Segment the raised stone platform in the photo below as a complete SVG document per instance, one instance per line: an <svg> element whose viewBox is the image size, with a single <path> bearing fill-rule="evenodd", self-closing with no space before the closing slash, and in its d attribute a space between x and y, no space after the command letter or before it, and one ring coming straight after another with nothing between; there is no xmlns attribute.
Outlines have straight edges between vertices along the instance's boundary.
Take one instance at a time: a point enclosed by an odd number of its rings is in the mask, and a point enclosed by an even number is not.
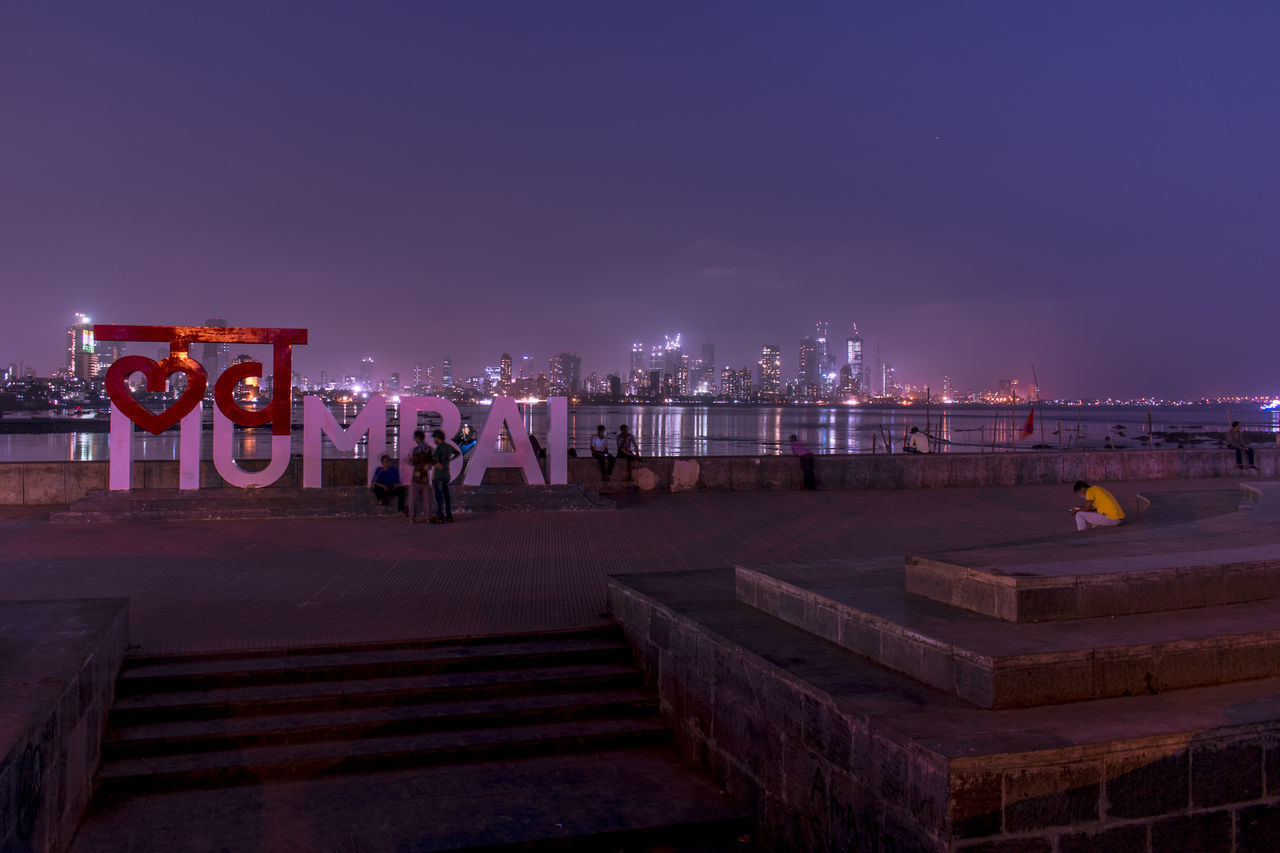
<svg viewBox="0 0 1280 853"><path fill-rule="evenodd" d="M1280 596L1280 544L1274 531L1280 520L1280 500L1259 501L1260 491L1257 485L1241 484L1239 512L1194 520L1154 531L1143 521L1018 545L906 556L905 586L908 593L1013 622L1026 622L1112 616L1248 602Z"/></svg>
<svg viewBox="0 0 1280 853"><path fill-rule="evenodd" d="M0 601L0 851L60 851L67 848L89 800L108 711L114 697L115 680L127 645L127 602L123 599L80 599L74 600Z"/></svg>
<svg viewBox="0 0 1280 853"><path fill-rule="evenodd" d="M1150 693L1280 675L1280 598L1194 610L1059 622L1014 624L907 594L903 587L904 568L878 560L796 565L738 566L735 573L738 600L885 666L984 708L1012 708Z"/></svg>
<svg viewBox="0 0 1280 853"><path fill-rule="evenodd" d="M178 519L203 520L372 516L396 516L395 507L380 507L366 487L356 486L309 489L273 486L261 489L232 488L182 491L171 489L136 489L126 492L95 490L63 510L52 512L51 520L61 523L91 523L138 519ZM478 486L450 486L454 513L513 511L612 510L617 504L575 484L560 486L512 484L489 484Z"/></svg>
<svg viewBox="0 0 1280 853"><path fill-rule="evenodd" d="M980 612L909 593L913 563L881 559L741 565L735 570L620 576L611 579L610 605L654 683L684 752L702 762L733 795L755 803L764 838L779 849L978 851L1183 851L1237 853L1280 850L1280 597L1272 593L1270 554L1280 540L1266 500L1238 513L1189 512L1162 518L1159 502L1127 528L1054 536L1004 548L957 553L988 578L1102 578L1120 616L1087 616L1087 608L1036 611L1045 621L1013 621L1007 611ZM1135 602L1157 580L1184 591L1182 596Z"/></svg>

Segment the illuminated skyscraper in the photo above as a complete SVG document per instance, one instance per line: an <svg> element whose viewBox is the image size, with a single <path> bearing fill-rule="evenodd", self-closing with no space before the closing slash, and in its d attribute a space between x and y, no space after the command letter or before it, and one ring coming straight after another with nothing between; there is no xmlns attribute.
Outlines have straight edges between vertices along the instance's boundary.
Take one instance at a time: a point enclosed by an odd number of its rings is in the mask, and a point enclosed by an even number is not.
<svg viewBox="0 0 1280 853"><path fill-rule="evenodd" d="M704 343L702 347L702 377L696 390L700 393L715 393L717 377L716 369L715 348L712 343Z"/></svg>
<svg viewBox="0 0 1280 853"><path fill-rule="evenodd" d="M508 353L502 353L500 360L499 371L499 393L505 395L510 395L512 387L512 356Z"/></svg>
<svg viewBox="0 0 1280 853"><path fill-rule="evenodd" d="M549 379L552 393L559 395L569 394L574 395L580 391L582 386L581 373L581 358L575 354L569 353L559 353L550 359Z"/></svg>
<svg viewBox="0 0 1280 853"><path fill-rule="evenodd" d="M781 394L781 353L780 348L774 345L764 345L759 363L760 379L760 389L762 396L776 399Z"/></svg>
<svg viewBox="0 0 1280 853"><path fill-rule="evenodd" d="M67 328L67 363L66 368L68 375L87 382L94 377L97 371L97 358L92 320L86 315L78 313L75 316L75 323Z"/></svg>
<svg viewBox="0 0 1280 853"><path fill-rule="evenodd" d="M374 360L372 357L363 357L360 362L360 372L359 377L363 390L370 391L372 384L372 375Z"/></svg>
<svg viewBox="0 0 1280 853"><path fill-rule="evenodd" d="M832 351L829 342L829 323L819 319L816 323L816 332L814 340L817 365L817 383L823 395L829 394L835 387L837 378Z"/></svg>
<svg viewBox="0 0 1280 853"><path fill-rule="evenodd" d="M819 350L817 341L813 336L800 339L797 372L797 383L800 396L806 398L815 398L819 392L821 379L819 360Z"/></svg>
<svg viewBox="0 0 1280 853"><path fill-rule="evenodd" d="M850 367L855 391L861 392L866 391L863 387L864 366L863 361L863 341L858 332L856 322L852 328L852 335L846 340L846 364Z"/></svg>
<svg viewBox="0 0 1280 853"><path fill-rule="evenodd" d="M445 388L452 388L453 384L453 378L452 371L453 365L451 357L446 356L442 364L442 383Z"/></svg>

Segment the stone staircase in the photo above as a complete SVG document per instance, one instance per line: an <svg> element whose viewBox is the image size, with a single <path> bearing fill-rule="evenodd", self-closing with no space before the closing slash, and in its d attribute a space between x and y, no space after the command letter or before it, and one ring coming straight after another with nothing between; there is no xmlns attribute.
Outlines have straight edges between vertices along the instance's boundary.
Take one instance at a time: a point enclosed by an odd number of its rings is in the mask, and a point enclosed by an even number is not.
<svg viewBox="0 0 1280 853"><path fill-rule="evenodd" d="M592 629L551 634L480 638L462 642L381 644L269 653L138 657L128 659L120 675L93 803L74 850L265 849L263 823L216 819L252 803L257 811L278 802L272 821L328 836L349 834L354 841L341 849L618 849L743 850L752 826L715 787L677 757L670 744L672 735L617 629Z"/></svg>
<svg viewBox="0 0 1280 853"><path fill-rule="evenodd" d="M355 486L308 489L272 486L260 489L216 488L182 491L174 489L136 489L129 491L94 490L65 509L51 513L51 520L58 523L98 523L134 519L236 520L240 519L381 516L396 516L395 506L381 507L365 487ZM603 510L616 509L615 503L577 484L557 486L497 483L478 486L451 486L454 513L509 511Z"/></svg>

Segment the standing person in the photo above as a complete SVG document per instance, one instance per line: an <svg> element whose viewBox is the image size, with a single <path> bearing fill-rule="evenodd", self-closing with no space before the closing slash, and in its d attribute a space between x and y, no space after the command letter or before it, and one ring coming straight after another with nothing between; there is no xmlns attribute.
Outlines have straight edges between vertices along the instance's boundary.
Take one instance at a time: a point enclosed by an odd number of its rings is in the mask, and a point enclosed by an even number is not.
<svg viewBox="0 0 1280 853"><path fill-rule="evenodd" d="M435 468L432 474L436 513L432 520L436 523L453 522L451 495L449 487L450 473L449 462L460 453L446 442L444 430L436 429L432 433L435 444L434 457Z"/></svg>
<svg viewBox="0 0 1280 853"><path fill-rule="evenodd" d="M435 459L433 450L427 445L425 431L418 429L413 434L416 444L408 456L412 469L410 495L410 523L416 523L420 508L428 521L431 517L430 494L430 475Z"/></svg>
<svg viewBox="0 0 1280 853"><path fill-rule="evenodd" d="M1239 421L1233 421L1230 429L1226 435L1226 446L1235 451L1238 469L1242 470L1246 467L1243 463L1246 455L1248 460L1248 467L1257 470L1254 461L1254 452L1252 448L1248 447L1242 432Z"/></svg>
<svg viewBox="0 0 1280 853"><path fill-rule="evenodd" d="M618 427L617 450L617 459L626 459L626 472L627 480L631 480L633 463L641 458L638 452L638 445L634 436L625 423Z"/></svg>
<svg viewBox="0 0 1280 853"><path fill-rule="evenodd" d="M911 427L908 442L904 450L908 453L919 454L926 454L930 452L928 437L925 433L921 432L918 427Z"/></svg>
<svg viewBox="0 0 1280 853"><path fill-rule="evenodd" d="M608 453L608 443L604 424L598 426L596 436L591 439L591 454L598 461L602 480L608 481L615 465L615 458Z"/></svg>
<svg viewBox="0 0 1280 853"><path fill-rule="evenodd" d="M1114 495L1101 486L1091 485L1082 480L1074 482L1073 491L1085 500L1084 506L1071 509L1076 519L1077 531L1083 531L1092 526L1117 526L1123 522L1125 515Z"/></svg>
<svg viewBox="0 0 1280 853"><path fill-rule="evenodd" d="M385 453L381 458L381 466L376 469L372 479L371 488L380 505L387 506L390 497L397 497L397 511L402 515L406 514L406 488L401 482L398 468L392 464L392 457Z"/></svg>
<svg viewBox="0 0 1280 853"><path fill-rule="evenodd" d="M799 440L797 435L793 434L790 437L790 448L793 454L799 459L804 479L804 489L809 490L816 490L815 459L811 450Z"/></svg>

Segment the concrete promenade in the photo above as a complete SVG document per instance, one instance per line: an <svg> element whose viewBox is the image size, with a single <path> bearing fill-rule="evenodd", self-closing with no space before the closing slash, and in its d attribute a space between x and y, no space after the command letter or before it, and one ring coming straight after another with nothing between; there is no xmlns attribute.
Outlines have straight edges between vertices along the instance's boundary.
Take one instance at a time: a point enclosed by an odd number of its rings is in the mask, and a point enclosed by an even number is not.
<svg viewBox="0 0 1280 853"><path fill-rule="evenodd" d="M85 527L54 526L47 521L48 507L0 508L0 586L6 599L125 597L130 600L130 639L139 650L152 653L245 649L552 629L605 623L607 574L729 567L739 562L800 561L915 553L998 544L1063 533L1073 526L1066 508L1077 502L1068 485L1055 485L891 491L707 493L624 497L619 511L604 513L543 512L476 514L448 526L410 525L395 517L210 522L125 522ZM1231 479L1108 482L1129 511L1137 493L1235 489Z"/></svg>

